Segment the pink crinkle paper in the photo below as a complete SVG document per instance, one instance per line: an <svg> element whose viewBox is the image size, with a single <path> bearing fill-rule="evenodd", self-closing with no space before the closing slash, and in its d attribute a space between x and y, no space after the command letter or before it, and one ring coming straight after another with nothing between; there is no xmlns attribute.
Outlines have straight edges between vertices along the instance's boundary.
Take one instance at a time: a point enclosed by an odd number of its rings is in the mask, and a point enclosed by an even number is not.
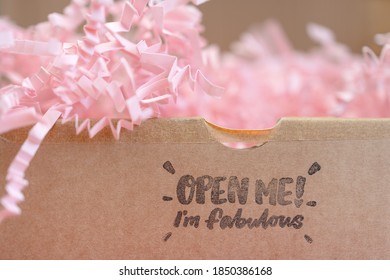
<svg viewBox="0 0 390 280"><path fill-rule="evenodd" d="M331 31L315 24L308 25L308 34L320 46L307 53L298 52L293 49L277 23L271 21L244 34L228 54L221 54L216 46L209 46L202 36L201 14L196 6L207 1L203 0L138 0L124 1L102 0L73 0L62 14L50 14L47 21L24 30L5 19L0 19L0 134L23 127L33 125L25 142L8 169L6 189L7 193L1 200L0 222L10 216L19 215L21 211L18 205L24 198L22 191L28 184L24 174L45 136L57 121L65 122L74 121L76 134L86 129L91 138L108 125L114 137L119 139L121 128L131 130L147 119L158 117L201 116L218 125L238 129L272 127L280 117L289 116L388 117L389 113L390 59L388 34L379 35L375 38L384 47L379 58L369 49L364 47L362 55L351 54L346 47L336 42Z"/></svg>

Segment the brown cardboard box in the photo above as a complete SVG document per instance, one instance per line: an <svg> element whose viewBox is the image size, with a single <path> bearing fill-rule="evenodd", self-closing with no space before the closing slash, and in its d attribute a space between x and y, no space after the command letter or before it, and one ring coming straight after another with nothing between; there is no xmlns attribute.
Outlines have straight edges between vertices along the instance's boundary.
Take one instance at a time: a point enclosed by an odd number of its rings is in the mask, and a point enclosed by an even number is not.
<svg viewBox="0 0 390 280"><path fill-rule="evenodd" d="M390 259L390 120L300 119L282 119L272 130L256 131L231 131L216 127L200 119L158 119L147 121L133 132L124 132L120 141L115 141L107 129L91 140L85 134L76 136L72 125L56 125L45 140L27 173L30 186L25 192L26 200L22 205L23 215L5 221L0 227L0 259ZM6 169L26 136L26 129L3 135L0 142L0 182L3 187ZM262 143L256 147L243 150L234 150L219 143L237 141Z"/></svg>

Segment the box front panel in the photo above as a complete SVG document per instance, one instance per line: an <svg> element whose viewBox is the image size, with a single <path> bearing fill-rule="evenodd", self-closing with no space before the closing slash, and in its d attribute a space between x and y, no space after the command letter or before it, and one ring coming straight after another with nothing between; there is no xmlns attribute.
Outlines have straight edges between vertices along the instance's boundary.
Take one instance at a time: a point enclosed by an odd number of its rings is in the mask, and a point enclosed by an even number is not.
<svg viewBox="0 0 390 280"><path fill-rule="evenodd" d="M31 184L25 193L26 200L22 205L23 215L5 221L0 227L0 258L6 259L219 259L390 259L390 216L388 183L390 179L390 140L293 141L269 142L259 147L245 150L234 150L217 143L95 143L91 140L83 143L44 144L26 174ZM5 174L7 166L17 150L18 145L2 143L1 147L0 174Z"/></svg>

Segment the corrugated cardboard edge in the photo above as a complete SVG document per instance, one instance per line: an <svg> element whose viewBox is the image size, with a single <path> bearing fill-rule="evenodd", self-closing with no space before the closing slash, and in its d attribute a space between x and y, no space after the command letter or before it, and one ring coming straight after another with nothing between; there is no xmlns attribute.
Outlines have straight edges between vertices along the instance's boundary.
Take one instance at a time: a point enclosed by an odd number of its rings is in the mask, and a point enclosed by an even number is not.
<svg viewBox="0 0 390 280"><path fill-rule="evenodd" d="M346 140L371 140L390 139L390 119L352 119L330 118L282 118L273 128L261 130L234 130L221 127L208 122L201 118L176 118L162 119L153 119L146 121L140 126L135 127L133 131L122 130L120 141L114 139L109 128L104 129L91 140L86 131L76 135L74 123L70 123L62 124L58 122L46 137L45 144L67 143L71 142L84 143L108 143L112 142L127 143L195 143L230 142L252 142L287 141L317 141ZM30 126L1 135L0 140L6 143L21 143L26 139Z"/></svg>

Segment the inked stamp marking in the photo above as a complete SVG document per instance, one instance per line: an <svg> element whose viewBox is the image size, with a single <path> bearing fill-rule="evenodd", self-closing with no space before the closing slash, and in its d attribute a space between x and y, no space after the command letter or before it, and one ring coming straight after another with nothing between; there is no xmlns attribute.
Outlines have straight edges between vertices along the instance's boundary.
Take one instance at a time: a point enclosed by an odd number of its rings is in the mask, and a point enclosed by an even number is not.
<svg viewBox="0 0 390 280"><path fill-rule="evenodd" d="M309 168L308 173L309 175L313 175L317 172L321 170L321 166L316 162L314 162L312 166Z"/></svg>
<svg viewBox="0 0 390 280"><path fill-rule="evenodd" d="M167 171L172 174L175 174L175 170L173 166L170 161L166 161L163 165L163 168Z"/></svg>
<svg viewBox="0 0 390 280"><path fill-rule="evenodd" d="M187 216L188 212L185 210L183 211L178 211L178 212L175 219L174 224L175 227L179 227L181 225L184 227L193 226L191 227L197 228L199 227L200 221L200 217L199 215L193 216Z"/></svg>
<svg viewBox="0 0 390 280"><path fill-rule="evenodd" d="M315 201L310 201L305 204L310 207L315 207L317 204L317 202Z"/></svg>
<svg viewBox="0 0 390 280"><path fill-rule="evenodd" d="M303 197L305 184L306 182L306 178L301 176L299 176L297 177L296 188L296 195L297 199L294 200L294 203L297 208L298 208L302 205L303 201L303 199L300 199Z"/></svg>
<svg viewBox="0 0 390 280"><path fill-rule="evenodd" d="M233 228L240 229L261 229L265 230L275 227L297 229L303 228L305 216L298 214L289 216L282 213L272 213L277 209L281 210L281 207L291 207L291 205L299 208L303 205L307 178L303 176L275 178L264 180L265 179L231 176L218 176L204 175L196 177L189 174L185 174L178 179L176 187L176 194L177 202L183 206L196 204L200 205L211 204L216 206L205 218L184 209L177 211L173 221L174 228L186 228L193 229L205 227L211 230L220 229L224 230ZM245 212L245 207L238 208L233 212L227 213L223 206L229 204L246 205L249 200L251 204L251 211L252 215L248 216ZM315 174L321 170L321 166L315 161L310 167L307 172L310 176ZM170 161L166 161L162 167L171 174L175 174L175 169ZM316 207L317 202L313 200L305 203L310 207ZM304 239L310 244L314 241L309 235L305 234ZM171 196L164 195L162 199L167 202L175 199ZM166 241L172 236L172 232L168 232L162 240ZM256 205L260 207L257 213L253 211Z"/></svg>
<svg viewBox="0 0 390 280"><path fill-rule="evenodd" d="M168 241L168 239L172 236L172 232L168 232L164 237L164 239L163 237L164 242Z"/></svg>
<svg viewBox="0 0 390 280"><path fill-rule="evenodd" d="M175 175L175 170L173 166L170 161L167 161L163 164L163 168L167 171L173 175L174 173ZM172 236L172 232L168 232L163 238L164 242L167 242L170 237ZM173 198L169 196L163 196L162 199L167 202L173 200Z"/></svg>
<svg viewBox="0 0 390 280"><path fill-rule="evenodd" d="M309 236L305 234L304 237L307 242L311 244L313 241L313 239Z"/></svg>

